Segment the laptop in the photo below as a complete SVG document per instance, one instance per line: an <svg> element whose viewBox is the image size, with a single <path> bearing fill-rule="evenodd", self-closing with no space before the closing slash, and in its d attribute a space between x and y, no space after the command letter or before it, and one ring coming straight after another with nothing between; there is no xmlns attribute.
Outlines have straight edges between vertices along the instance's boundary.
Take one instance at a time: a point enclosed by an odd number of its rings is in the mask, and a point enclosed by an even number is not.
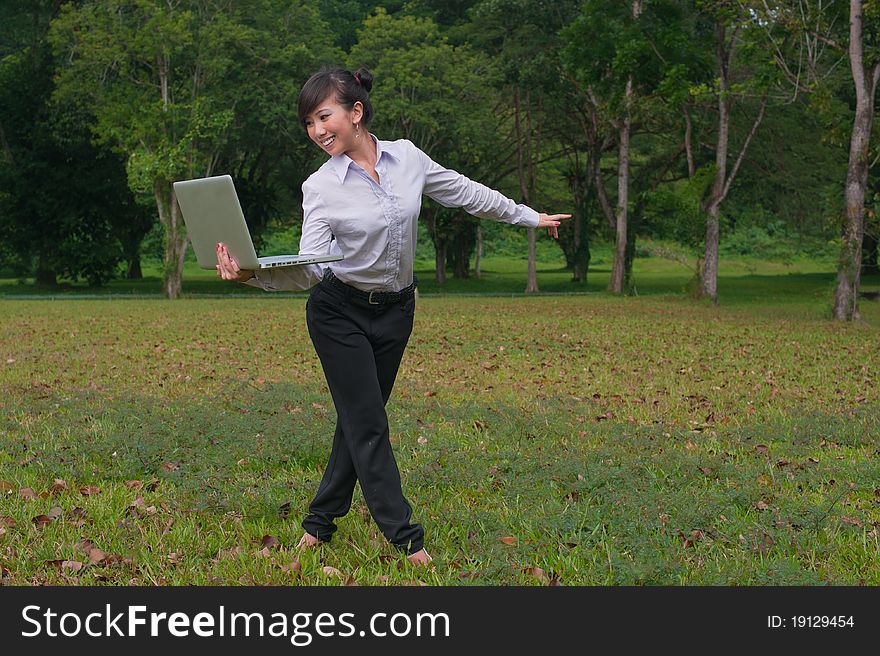
<svg viewBox="0 0 880 656"><path fill-rule="evenodd" d="M344 259L338 247L325 254L306 254L257 257L231 176L224 175L176 182L173 186L200 268L215 269L217 264L216 246L218 242L224 243L241 269L254 270L335 261Z"/></svg>

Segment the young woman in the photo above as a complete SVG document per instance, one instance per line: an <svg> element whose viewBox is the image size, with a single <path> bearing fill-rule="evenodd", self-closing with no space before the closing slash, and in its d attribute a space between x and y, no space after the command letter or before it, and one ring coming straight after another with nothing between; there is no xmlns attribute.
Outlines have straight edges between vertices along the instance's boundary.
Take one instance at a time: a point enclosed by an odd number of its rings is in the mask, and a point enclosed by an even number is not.
<svg viewBox="0 0 880 656"><path fill-rule="evenodd" d="M413 324L417 280L412 271L423 193L446 207L460 207L474 215L518 225L547 228L550 235L558 239L557 225L570 214L543 215L451 170L441 167L409 140L381 141L367 130L374 113L369 97L374 77L363 67L353 74L341 68L324 68L305 82L298 99L298 116L310 139L331 157L303 183L303 221L300 254L320 254L339 250L345 259L329 263L254 271L240 269L223 244L218 244L218 276L271 291L312 289L306 304L307 327L324 372L338 416L330 457L320 485L302 525L305 530L299 548L330 541L336 527L333 520L348 513L355 484L358 480L369 511L386 538L418 565L432 560L425 549L423 526L411 521L412 509L402 493L400 477L389 439L389 428L385 410Z"/></svg>

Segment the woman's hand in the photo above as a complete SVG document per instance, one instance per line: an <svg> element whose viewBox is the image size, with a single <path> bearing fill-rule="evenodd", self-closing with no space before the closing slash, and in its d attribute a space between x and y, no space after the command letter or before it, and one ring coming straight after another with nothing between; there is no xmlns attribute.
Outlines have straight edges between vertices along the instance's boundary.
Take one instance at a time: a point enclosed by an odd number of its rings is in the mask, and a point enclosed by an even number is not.
<svg viewBox="0 0 880 656"><path fill-rule="evenodd" d="M218 264L216 268L219 276L225 280L229 280L239 282L244 282L254 277L254 272L251 270L243 270L239 268L238 264L222 243L217 243L217 256Z"/></svg>
<svg viewBox="0 0 880 656"><path fill-rule="evenodd" d="M555 214L551 215L540 213L539 216L539 221L538 228L548 228L548 235L558 240L558 232L557 228L560 224L560 220L570 218L572 214Z"/></svg>

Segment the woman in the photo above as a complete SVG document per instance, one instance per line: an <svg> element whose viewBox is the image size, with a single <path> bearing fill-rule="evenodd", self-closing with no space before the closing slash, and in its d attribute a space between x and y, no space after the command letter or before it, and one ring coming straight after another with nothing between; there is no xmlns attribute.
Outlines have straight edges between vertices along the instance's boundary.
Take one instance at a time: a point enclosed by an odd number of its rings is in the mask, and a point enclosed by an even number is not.
<svg viewBox="0 0 880 656"><path fill-rule="evenodd" d="M543 215L436 163L408 140L380 141L367 130L374 112L368 95L374 78L364 67L353 73L340 68L324 68L305 82L298 99L298 116L309 137L331 157L303 183L303 226L299 253L316 254L338 250L345 258L329 263L254 271L240 269L223 244L218 244L218 275L269 291L312 289L306 304L307 327L324 371L338 416L332 449L319 489L302 524L305 531L298 548L329 542L336 528L333 520L348 513L357 480L372 516L388 541L407 553L411 563L425 564L432 560L425 549L423 526L411 522L412 510L403 494L398 469L390 446L386 407L413 324L417 280L413 273L418 218L424 193L446 207L461 207L475 216L533 227L544 227L556 239L559 222L570 214Z"/></svg>

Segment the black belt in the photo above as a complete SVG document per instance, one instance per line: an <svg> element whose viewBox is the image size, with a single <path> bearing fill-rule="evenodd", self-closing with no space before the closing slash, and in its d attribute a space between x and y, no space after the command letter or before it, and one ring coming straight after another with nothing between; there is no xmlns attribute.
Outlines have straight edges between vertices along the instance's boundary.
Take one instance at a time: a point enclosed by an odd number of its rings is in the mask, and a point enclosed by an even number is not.
<svg viewBox="0 0 880 656"><path fill-rule="evenodd" d="M418 278L414 275L412 284L405 288L395 292L363 291L345 283L333 274L332 270L328 268L323 281L344 292L351 297L361 300L373 305L390 304L397 303L406 298L413 295L418 283Z"/></svg>

